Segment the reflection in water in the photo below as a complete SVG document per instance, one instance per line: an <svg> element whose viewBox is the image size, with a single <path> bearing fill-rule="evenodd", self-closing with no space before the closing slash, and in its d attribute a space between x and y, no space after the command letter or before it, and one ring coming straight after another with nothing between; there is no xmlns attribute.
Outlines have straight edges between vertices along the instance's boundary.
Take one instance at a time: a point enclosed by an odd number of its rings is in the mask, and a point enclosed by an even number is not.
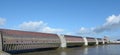
<svg viewBox="0 0 120 55"><path fill-rule="evenodd" d="M108 45L104 46L106 45L102 45L102 49L103 49Z"/></svg>
<svg viewBox="0 0 120 55"><path fill-rule="evenodd" d="M86 47L80 47L72 48L68 48L64 50L63 49L61 50L51 50L47 51L33 52L28 53L16 54L11 54L14 55L120 55L120 51L119 53L120 49L120 45L100 45L102 46L98 46Z"/></svg>
<svg viewBox="0 0 120 55"><path fill-rule="evenodd" d="M61 51L61 55L67 55L65 51Z"/></svg>
<svg viewBox="0 0 120 55"><path fill-rule="evenodd" d="M95 52L98 53L99 53L99 47L101 46L96 46L95 48Z"/></svg>
<svg viewBox="0 0 120 55"><path fill-rule="evenodd" d="M88 53L88 48L87 47L83 49L85 50L83 51L84 55L87 55Z"/></svg>

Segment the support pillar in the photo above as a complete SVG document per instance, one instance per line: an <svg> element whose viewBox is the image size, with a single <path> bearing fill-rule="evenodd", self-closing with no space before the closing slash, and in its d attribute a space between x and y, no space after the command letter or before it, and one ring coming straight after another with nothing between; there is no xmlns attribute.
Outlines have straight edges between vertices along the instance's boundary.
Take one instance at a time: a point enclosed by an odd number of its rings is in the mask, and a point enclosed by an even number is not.
<svg viewBox="0 0 120 55"><path fill-rule="evenodd" d="M0 33L0 51L2 51L2 33Z"/></svg>
<svg viewBox="0 0 120 55"><path fill-rule="evenodd" d="M104 45L105 43L104 39L103 38L102 41Z"/></svg>
<svg viewBox="0 0 120 55"><path fill-rule="evenodd" d="M61 42L61 48L66 48L67 47L66 40L64 36L65 35L58 35L59 38Z"/></svg>
<svg viewBox="0 0 120 55"><path fill-rule="evenodd" d="M97 46L99 44L97 38L95 38L96 44Z"/></svg>
<svg viewBox="0 0 120 55"><path fill-rule="evenodd" d="M88 42L86 37L83 37L85 47L86 46L88 46Z"/></svg>
<svg viewBox="0 0 120 55"><path fill-rule="evenodd" d="M0 55L11 55L8 53L3 51L2 44L2 32L0 32Z"/></svg>
<svg viewBox="0 0 120 55"><path fill-rule="evenodd" d="M0 55L11 55L11 54L1 51L0 50Z"/></svg>

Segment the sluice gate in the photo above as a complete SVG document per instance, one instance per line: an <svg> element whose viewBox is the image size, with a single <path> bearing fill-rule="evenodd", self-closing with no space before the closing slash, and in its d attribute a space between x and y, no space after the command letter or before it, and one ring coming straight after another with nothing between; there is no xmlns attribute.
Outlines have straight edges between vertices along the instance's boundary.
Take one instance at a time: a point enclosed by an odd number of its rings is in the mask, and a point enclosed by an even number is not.
<svg viewBox="0 0 120 55"><path fill-rule="evenodd" d="M80 36L74 36L68 35L64 35L65 39L66 39L66 43L67 45L65 46L69 47L82 46L84 45L84 41L82 37Z"/></svg>
<svg viewBox="0 0 120 55"><path fill-rule="evenodd" d="M54 49L59 48L63 48L76 46L80 47L78 46L89 45L93 45L97 43L100 44L101 42L103 43L107 43L107 40L105 39L96 38L88 37L77 36L69 35L64 35L52 34L48 33L34 32L23 31L17 30L1 29L0 30L0 51L2 51L10 53L24 52L24 50L29 52L30 51L35 50L48 49L52 48Z"/></svg>
<svg viewBox="0 0 120 55"><path fill-rule="evenodd" d="M96 45L96 41L95 38L91 37L86 37L87 41L88 41L88 45L93 46L91 45Z"/></svg>
<svg viewBox="0 0 120 55"><path fill-rule="evenodd" d="M27 50L25 51L29 50L42 49L45 48L43 49L48 48L58 48L60 45L60 40L58 36L56 35L58 34L52 34L44 33L30 32L23 31L9 30L0 30L1 31L1 35L2 39L1 37L2 41L2 51L9 52L9 53L13 53L22 51Z"/></svg>

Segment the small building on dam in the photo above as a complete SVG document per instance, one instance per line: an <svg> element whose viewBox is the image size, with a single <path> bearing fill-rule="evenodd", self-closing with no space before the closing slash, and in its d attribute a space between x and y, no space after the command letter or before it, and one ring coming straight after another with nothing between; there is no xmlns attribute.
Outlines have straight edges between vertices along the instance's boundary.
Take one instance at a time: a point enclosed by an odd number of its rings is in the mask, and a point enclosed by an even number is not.
<svg viewBox="0 0 120 55"><path fill-rule="evenodd" d="M36 50L44 49L55 48L53 49L60 48L74 47L78 46L77 47L81 46L96 45L103 44L107 43L107 40L105 39L100 38L86 37L79 36L65 35L52 34L48 33L34 32L24 31L16 30L4 29L0 29L0 51L2 51L10 53L24 52L25 49L25 51Z"/></svg>

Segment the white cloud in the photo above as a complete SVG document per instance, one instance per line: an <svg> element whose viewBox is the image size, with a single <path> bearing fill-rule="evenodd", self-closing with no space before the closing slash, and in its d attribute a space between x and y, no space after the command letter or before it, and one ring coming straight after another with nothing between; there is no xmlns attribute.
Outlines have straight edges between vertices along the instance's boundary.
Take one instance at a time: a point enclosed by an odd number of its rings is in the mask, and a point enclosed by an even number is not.
<svg viewBox="0 0 120 55"><path fill-rule="evenodd" d="M6 19L2 18L0 18L0 25L4 25L6 21Z"/></svg>
<svg viewBox="0 0 120 55"><path fill-rule="evenodd" d="M23 23L19 25L20 29L30 31L39 31L39 29L44 27L45 26L46 26L45 22L44 24L43 21L33 22L34 21L30 21L28 22L23 22Z"/></svg>
<svg viewBox="0 0 120 55"><path fill-rule="evenodd" d="M47 27L45 27L41 30L44 32L52 33L56 33L64 31L63 29L58 29Z"/></svg>
<svg viewBox="0 0 120 55"><path fill-rule="evenodd" d="M35 21L31 21L27 22L23 22L23 23L19 25L20 29L28 31L32 31L41 32L54 33L63 32L65 30L62 29L57 28L59 29L56 28L52 28L47 25L47 23L42 22L44 21L39 21L33 22Z"/></svg>
<svg viewBox="0 0 120 55"><path fill-rule="evenodd" d="M120 29L120 15L116 16L117 15L111 15L113 16L109 16L106 21L106 23L105 23L101 26L99 27L95 27L93 31L97 33L106 32L114 30Z"/></svg>
<svg viewBox="0 0 120 55"><path fill-rule="evenodd" d="M90 32L90 29L89 29L82 27L81 27L79 31L80 34L86 34Z"/></svg>
<svg viewBox="0 0 120 55"><path fill-rule="evenodd" d="M93 29L94 28L89 28L81 27L78 32L78 34L84 35L82 34L94 34Z"/></svg>
<svg viewBox="0 0 120 55"><path fill-rule="evenodd" d="M117 15L111 15L113 16L109 16L106 20L106 22L102 25L98 27L90 28L83 28L85 27L80 28L79 33L80 34L96 34L100 33L107 32L120 29L120 15L116 16Z"/></svg>
<svg viewBox="0 0 120 55"><path fill-rule="evenodd" d="M65 33L65 35L74 35L74 33L72 32L69 32Z"/></svg>
<svg viewBox="0 0 120 55"><path fill-rule="evenodd" d="M120 23L120 15L117 16L113 15L111 17L110 15L107 19L107 23L106 21L105 25L113 24Z"/></svg>

